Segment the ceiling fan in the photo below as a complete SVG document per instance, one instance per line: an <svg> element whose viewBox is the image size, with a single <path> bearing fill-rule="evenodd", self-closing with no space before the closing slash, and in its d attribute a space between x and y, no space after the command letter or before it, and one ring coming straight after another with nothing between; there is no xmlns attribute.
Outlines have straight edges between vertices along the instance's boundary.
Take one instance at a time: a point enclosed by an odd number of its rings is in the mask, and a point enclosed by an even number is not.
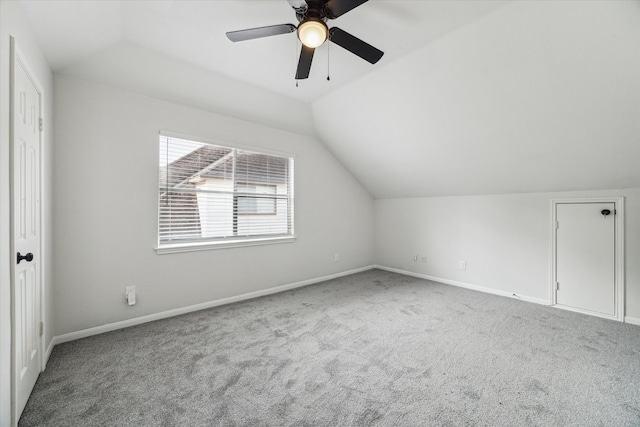
<svg viewBox="0 0 640 427"><path fill-rule="evenodd" d="M236 42L277 35L290 33L297 30L298 37L302 43L302 47L296 73L295 79L304 79L308 78L315 49L328 40L336 44L374 65L383 56L383 52L345 31L337 27L328 28L326 21L330 19L334 19L369 1L367 0L287 0L295 11L298 22L298 26L291 24L284 24L227 32L227 36L232 42Z"/></svg>

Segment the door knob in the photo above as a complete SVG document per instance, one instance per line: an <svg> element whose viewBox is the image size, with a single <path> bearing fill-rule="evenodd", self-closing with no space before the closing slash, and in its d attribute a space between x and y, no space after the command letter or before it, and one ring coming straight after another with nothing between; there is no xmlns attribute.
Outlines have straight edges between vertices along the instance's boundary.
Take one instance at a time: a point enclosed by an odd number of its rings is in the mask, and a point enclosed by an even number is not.
<svg viewBox="0 0 640 427"><path fill-rule="evenodd" d="M33 259L34 258L32 253L28 253L25 255L21 255L19 251L17 254L17 263L19 264L22 260L26 260L27 262L31 262Z"/></svg>

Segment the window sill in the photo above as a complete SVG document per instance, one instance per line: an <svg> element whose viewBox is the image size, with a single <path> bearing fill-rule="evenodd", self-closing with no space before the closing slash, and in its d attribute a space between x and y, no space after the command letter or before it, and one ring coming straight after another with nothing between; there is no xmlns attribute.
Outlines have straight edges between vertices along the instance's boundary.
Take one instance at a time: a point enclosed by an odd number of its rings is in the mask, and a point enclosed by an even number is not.
<svg viewBox="0 0 640 427"><path fill-rule="evenodd" d="M295 236L287 236L285 237L262 238L256 239L248 239L212 242L173 244L159 246L155 248L157 255L165 254L188 252L242 247L267 245L285 243L291 243L295 242L296 238Z"/></svg>

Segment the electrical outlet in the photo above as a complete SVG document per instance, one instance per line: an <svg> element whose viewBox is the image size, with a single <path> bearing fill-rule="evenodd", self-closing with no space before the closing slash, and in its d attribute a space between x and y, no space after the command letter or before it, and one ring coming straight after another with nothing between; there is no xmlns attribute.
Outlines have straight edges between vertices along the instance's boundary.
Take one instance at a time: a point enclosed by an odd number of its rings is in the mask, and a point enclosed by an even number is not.
<svg viewBox="0 0 640 427"><path fill-rule="evenodd" d="M415 262L419 261L418 260L418 256L419 255L415 254L414 253L412 261L413 260Z"/></svg>
<svg viewBox="0 0 640 427"><path fill-rule="evenodd" d="M125 295L128 305L132 306L136 304L136 287L134 286L127 286L125 290Z"/></svg>
<svg viewBox="0 0 640 427"><path fill-rule="evenodd" d="M334 256L334 262L339 262L340 260L339 253L335 253Z"/></svg>
<svg viewBox="0 0 640 427"><path fill-rule="evenodd" d="M426 255L422 255L421 260L421 262L426 263L427 261L427 257Z"/></svg>
<svg viewBox="0 0 640 427"><path fill-rule="evenodd" d="M466 270L466 262L467 261L461 260L459 262L459 269L462 270Z"/></svg>

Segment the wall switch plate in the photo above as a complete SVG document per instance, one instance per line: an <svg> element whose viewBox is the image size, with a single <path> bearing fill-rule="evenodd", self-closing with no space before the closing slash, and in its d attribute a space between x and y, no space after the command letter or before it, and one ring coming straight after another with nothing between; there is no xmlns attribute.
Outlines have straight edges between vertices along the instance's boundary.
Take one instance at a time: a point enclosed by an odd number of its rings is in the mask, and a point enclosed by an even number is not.
<svg viewBox="0 0 640 427"><path fill-rule="evenodd" d="M339 254L340 253L335 253L334 256L334 262L338 262L340 261Z"/></svg>
<svg viewBox="0 0 640 427"><path fill-rule="evenodd" d="M421 262L425 263L427 262L427 258L426 255L422 255L421 260Z"/></svg>
<svg viewBox="0 0 640 427"><path fill-rule="evenodd" d="M134 286L127 286L125 290L125 294L128 305L132 306L136 304L136 287Z"/></svg>
<svg viewBox="0 0 640 427"><path fill-rule="evenodd" d="M462 270L466 270L466 261L460 260L459 263L459 269Z"/></svg>
<svg viewBox="0 0 640 427"><path fill-rule="evenodd" d="M413 261L416 262L418 261L418 256L419 255L415 254L413 256Z"/></svg>

